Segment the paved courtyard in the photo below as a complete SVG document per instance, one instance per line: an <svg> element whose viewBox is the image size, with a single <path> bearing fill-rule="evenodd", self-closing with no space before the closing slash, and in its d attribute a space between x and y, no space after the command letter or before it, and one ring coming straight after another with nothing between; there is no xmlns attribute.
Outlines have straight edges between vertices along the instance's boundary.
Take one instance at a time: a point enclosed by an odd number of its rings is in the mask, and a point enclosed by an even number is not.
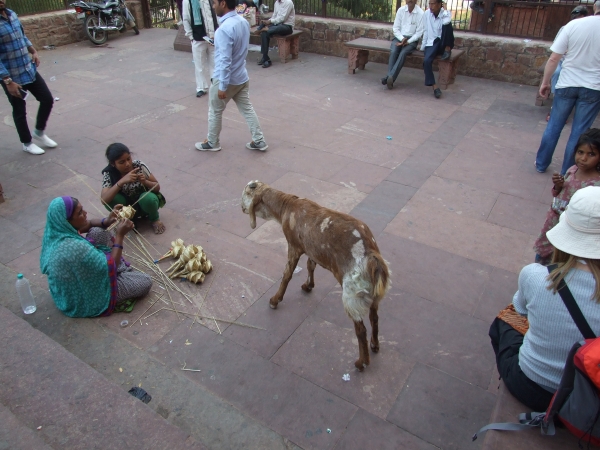
<svg viewBox="0 0 600 450"><path fill-rule="evenodd" d="M550 202L551 172L559 167L567 135L560 140L555 161L546 174L537 174L532 166L549 108L534 106L536 88L459 76L437 101L418 70L404 69L392 92L380 84L385 65L369 63L366 70L348 76L346 59L301 53L300 59L284 65L276 61L268 71L255 64L256 52L249 55L250 95L270 148L266 153L248 151L249 130L232 102L225 112L220 153L200 153L193 145L207 136L207 98L196 99L191 53L173 51L173 30L151 29L139 35L111 35L105 48L85 42L40 52L42 73L57 100L47 132L60 146L40 157L22 153L6 97L0 96L0 179L7 202L0 204L0 304L37 328L123 390L140 385L154 397L148 406L208 448L429 449L480 448L482 440L470 443L471 433L488 422L495 402L498 383L487 330L496 313L512 300L520 268L533 260L532 247ZM106 146L113 142L123 142L154 172L168 201L160 216L168 230L157 237L145 223L139 229L160 254L177 238L203 246L215 268L201 287L182 286L192 293L203 314L264 329L206 320L199 325L165 310L128 328L119 327L123 319L133 320L150 306L149 299L139 302L132 313L96 319L69 319L56 310L38 266L47 206L54 196L69 195L79 198L92 216L99 216L100 203L86 183L99 192ZM393 287L380 306L380 351L362 374L353 369L358 350L352 322L343 313L341 290L330 273L318 267L315 290L308 295L299 288L306 278L305 256L278 310L269 309L268 300L277 289L286 259L286 243L278 224L260 221L254 231L240 208L240 195L247 182L254 179L357 217L369 224L392 271ZM23 272L33 284L39 310L27 318L20 313L13 282L17 272ZM5 399L4 407L20 418L18 410ZM184 364L202 372L181 371Z"/></svg>

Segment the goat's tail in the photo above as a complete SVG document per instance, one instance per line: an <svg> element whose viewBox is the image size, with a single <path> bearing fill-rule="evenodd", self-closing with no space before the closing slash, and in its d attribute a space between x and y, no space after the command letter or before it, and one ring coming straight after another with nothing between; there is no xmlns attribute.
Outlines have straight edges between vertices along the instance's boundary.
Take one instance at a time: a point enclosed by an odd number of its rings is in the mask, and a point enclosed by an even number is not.
<svg viewBox="0 0 600 450"><path fill-rule="evenodd" d="M367 258L367 272L371 282L372 288L371 296L374 302L377 303L385 296L391 284L390 275L391 274L385 261L379 253L373 252Z"/></svg>

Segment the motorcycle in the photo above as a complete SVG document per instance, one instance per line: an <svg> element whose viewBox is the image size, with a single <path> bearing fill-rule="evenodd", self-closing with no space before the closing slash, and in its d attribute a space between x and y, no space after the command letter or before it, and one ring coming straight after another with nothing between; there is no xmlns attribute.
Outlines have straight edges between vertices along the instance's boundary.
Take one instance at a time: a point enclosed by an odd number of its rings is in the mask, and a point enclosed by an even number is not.
<svg viewBox="0 0 600 450"><path fill-rule="evenodd" d="M109 0L104 3L98 3L86 1L78 1L69 5L75 9L78 19L83 19L85 33L89 40L96 45L104 44L107 40L109 31L114 31L125 32L127 23L131 26L136 35L140 33L133 16L125 4L123 0Z"/></svg>

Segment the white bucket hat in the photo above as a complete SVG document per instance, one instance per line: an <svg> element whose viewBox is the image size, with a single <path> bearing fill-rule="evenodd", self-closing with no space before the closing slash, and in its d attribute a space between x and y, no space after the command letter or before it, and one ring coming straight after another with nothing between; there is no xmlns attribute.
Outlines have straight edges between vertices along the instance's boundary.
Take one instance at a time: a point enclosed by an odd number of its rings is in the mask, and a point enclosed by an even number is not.
<svg viewBox="0 0 600 450"><path fill-rule="evenodd" d="M600 187L594 186L588 186L574 193L565 211L561 214L559 223L553 228L547 232L547 238L554 247L564 252L578 257L592 259L600 259Z"/></svg>

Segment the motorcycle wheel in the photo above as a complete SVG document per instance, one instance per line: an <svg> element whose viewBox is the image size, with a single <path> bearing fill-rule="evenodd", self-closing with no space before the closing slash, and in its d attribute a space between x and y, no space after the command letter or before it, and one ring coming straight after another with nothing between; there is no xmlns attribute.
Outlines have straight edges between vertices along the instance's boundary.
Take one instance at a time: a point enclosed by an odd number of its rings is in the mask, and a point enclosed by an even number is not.
<svg viewBox="0 0 600 450"><path fill-rule="evenodd" d="M134 26L132 27L135 34L135 35L139 35L140 34L139 30L137 26Z"/></svg>
<svg viewBox="0 0 600 450"><path fill-rule="evenodd" d="M93 15L87 15L84 24L84 28L86 35L91 42L97 45L105 44L108 36L108 31L96 28L101 25L100 20L97 16Z"/></svg>

